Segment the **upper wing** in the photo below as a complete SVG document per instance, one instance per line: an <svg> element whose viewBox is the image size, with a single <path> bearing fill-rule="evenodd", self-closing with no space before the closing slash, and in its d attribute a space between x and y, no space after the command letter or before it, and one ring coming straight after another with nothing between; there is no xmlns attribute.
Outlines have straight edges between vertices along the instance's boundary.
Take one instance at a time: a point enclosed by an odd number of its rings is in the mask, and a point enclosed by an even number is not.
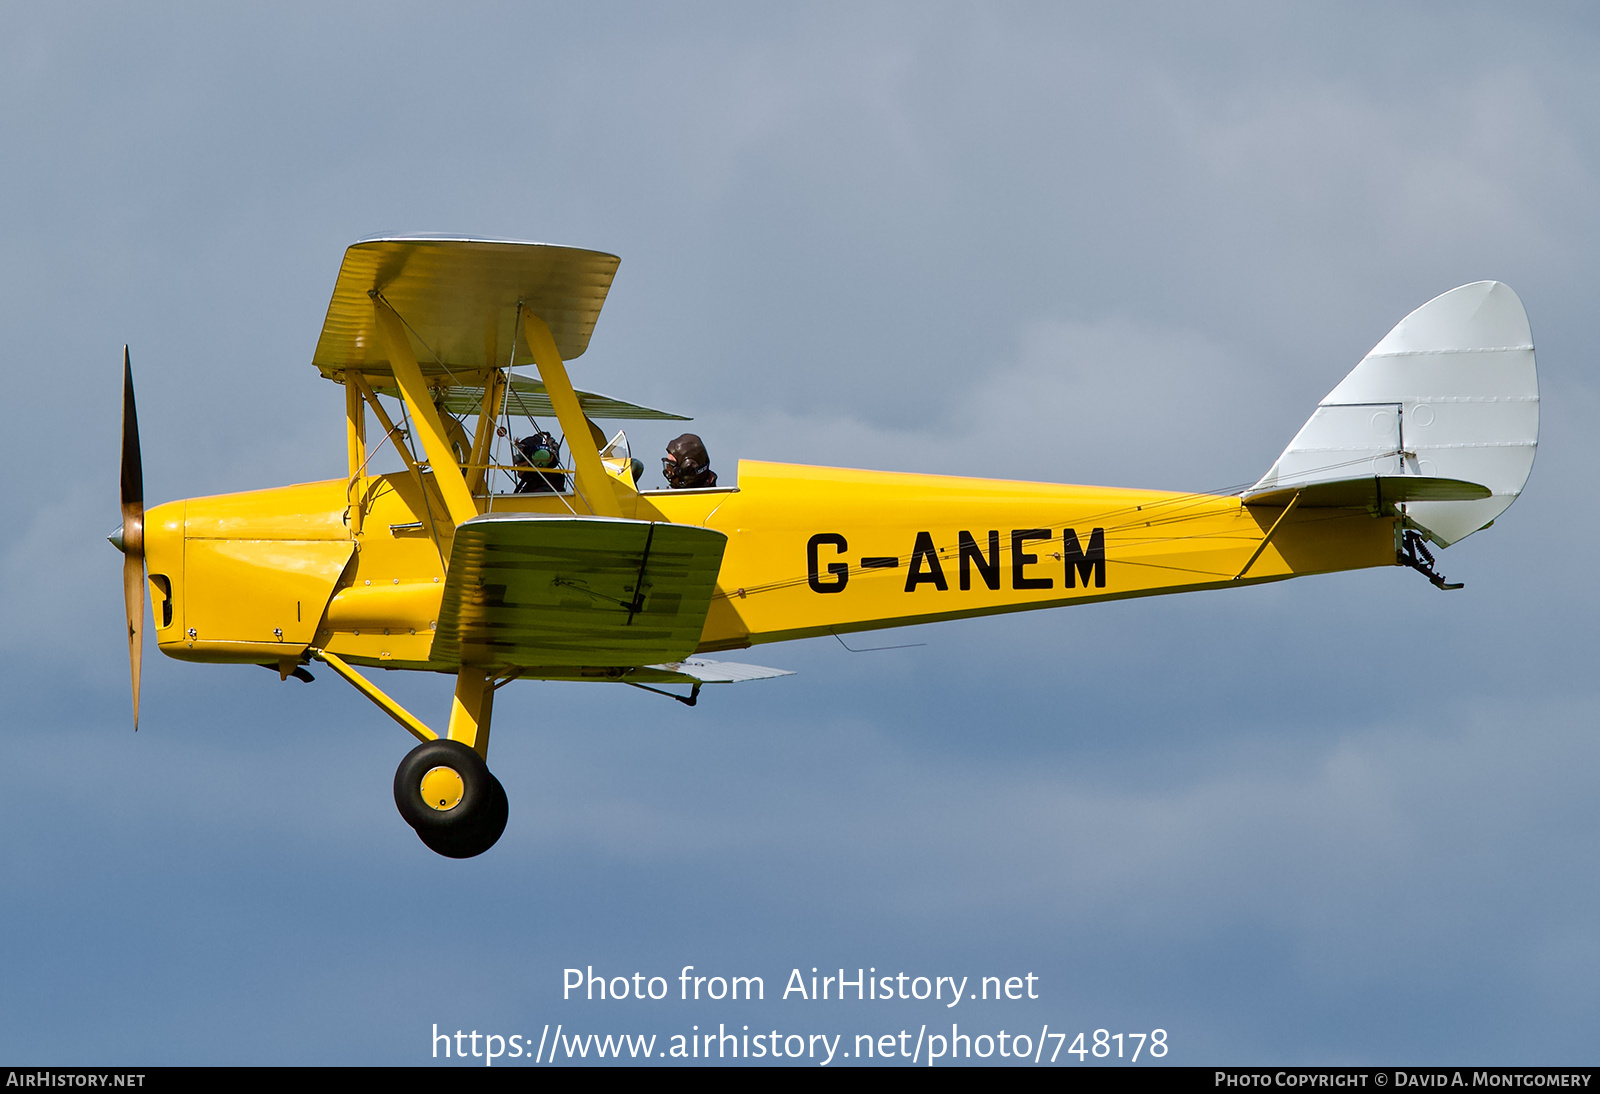
<svg viewBox="0 0 1600 1094"><path fill-rule="evenodd" d="M492 667L639 666L684 660L698 645L726 543L724 533L696 526L612 518L489 513L462 523L456 529L432 654L435 661Z"/></svg>
<svg viewBox="0 0 1600 1094"><path fill-rule="evenodd" d="M524 242L426 238L393 238L362 241L347 248L313 362L330 379L349 369L381 374L392 371L377 331L371 294L381 294L422 345L417 358L425 375L458 374L533 362L525 343L519 343L517 360L509 362L519 302L546 322L564 361L583 354L620 260L602 252Z"/></svg>

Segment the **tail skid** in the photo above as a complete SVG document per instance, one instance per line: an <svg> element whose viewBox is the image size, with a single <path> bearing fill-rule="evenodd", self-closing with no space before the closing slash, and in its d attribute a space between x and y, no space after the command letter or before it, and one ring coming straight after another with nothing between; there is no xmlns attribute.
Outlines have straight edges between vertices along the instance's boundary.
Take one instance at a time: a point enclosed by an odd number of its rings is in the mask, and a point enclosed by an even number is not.
<svg viewBox="0 0 1600 1094"><path fill-rule="evenodd" d="M1442 574L1437 572L1435 559L1420 534L1413 530L1408 529L1403 532L1399 557L1401 563L1423 574L1439 589L1448 591L1463 588L1463 583L1449 583Z"/></svg>

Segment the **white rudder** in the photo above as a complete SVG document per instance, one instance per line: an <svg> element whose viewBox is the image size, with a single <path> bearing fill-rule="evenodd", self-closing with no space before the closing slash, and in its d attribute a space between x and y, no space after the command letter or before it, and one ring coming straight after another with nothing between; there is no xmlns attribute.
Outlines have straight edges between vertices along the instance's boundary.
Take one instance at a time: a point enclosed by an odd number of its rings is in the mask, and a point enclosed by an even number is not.
<svg viewBox="0 0 1600 1094"><path fill-rule="evenodd" d="M1484 281L1459 287L1433 299L1407 316L1332 390L1262 479L1244 495L1250 503L1278 504L1300 491L1303 505L1351 503L1360 490L1363 502L1402 512L1408 525L1439 546L1447 546L1488 525L1516 500L1534 462L1538 430L1538 391L1531 331L1518 295L1502 282Z"/></svg>

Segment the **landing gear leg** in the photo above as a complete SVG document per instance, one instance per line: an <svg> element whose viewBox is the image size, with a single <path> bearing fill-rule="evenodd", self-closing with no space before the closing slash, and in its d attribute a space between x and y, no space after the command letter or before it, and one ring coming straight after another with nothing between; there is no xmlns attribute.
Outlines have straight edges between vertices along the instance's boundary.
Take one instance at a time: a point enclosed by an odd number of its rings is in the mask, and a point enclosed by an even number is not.
<svg viewBox="0 0 1600 1094"><path fill-rule="evenodd" d="M424 743L408 754L396 774L395 799L400 812L430 849L449 858L471 858L489 849L501 837L508 818L508 799L502 786L485 764L491 719L494 689L493 680L484 672L463 666L459 673L453 701L447 739Z"/></svg>
<svg viewBox="0 0 1600 1094"><path fill-rule="evenodd" d="M427 847L446 857L467 858L482 854L498 841L508 821L508 801L504 789L485 764L495 684L489 674L464 666L458 676L447 738L441 740L435 732L336 655L317 648L308 652L321 659L422 742L403 759L394 778L394 797L399 812Z"/></svg>

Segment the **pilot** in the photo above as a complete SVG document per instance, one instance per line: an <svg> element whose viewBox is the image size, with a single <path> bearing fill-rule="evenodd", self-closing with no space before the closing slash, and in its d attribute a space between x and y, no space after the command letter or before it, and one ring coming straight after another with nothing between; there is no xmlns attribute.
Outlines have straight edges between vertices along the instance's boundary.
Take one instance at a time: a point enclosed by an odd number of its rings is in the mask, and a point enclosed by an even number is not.
<svg viewBox="0 0 1600 1094"><path fill-rule="evenodd" d="M531 468L517 473L516 493L563 492L566 487L566 478L564 474L542 470L559 466L560 443L549 433L541 431L513 442L513 465Z"/></svg>
<svg viewBox="0 0 1600 1094"><path fill-rule="evenodd" d="M667 456L662 459L663 474L672 489L681 489L715 487L717 483L717 474L709 468L709 457L700 438L693 434L683 434L667 444Z"/></svg>

